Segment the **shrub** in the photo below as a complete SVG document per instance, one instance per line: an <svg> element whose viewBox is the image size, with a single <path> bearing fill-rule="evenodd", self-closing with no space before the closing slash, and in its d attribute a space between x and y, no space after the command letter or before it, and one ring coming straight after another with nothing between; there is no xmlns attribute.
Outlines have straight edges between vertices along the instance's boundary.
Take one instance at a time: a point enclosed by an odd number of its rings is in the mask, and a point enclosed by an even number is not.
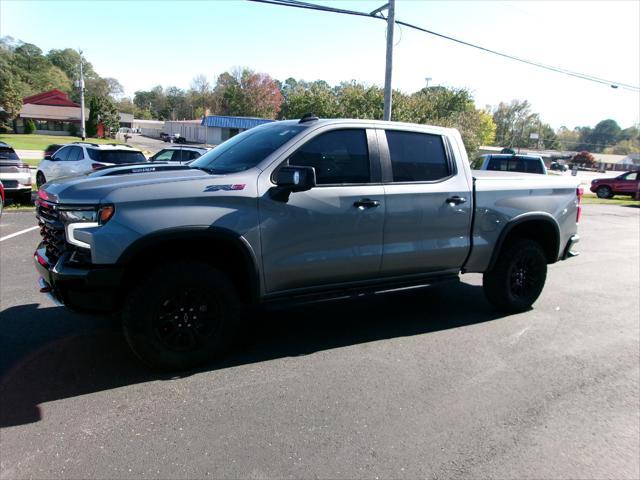
<svg viewBox="0 0 640 480"><path fill-rule="evenodd" d="M78 136L78 129L76 125L77 124L71 123L68 126L67 130L71 136Z"/></svg>
<svg viewBox="0 0 640 480"><path fill-rule="evenodd" d="M571 160L571 163L576 164L580 166L587 167L592 167L595 165L596 161L595 157L591 153L587 151L581 151L575 155Z"/></svg>
<svg viewBox="0 0 640 480"><path fill-rule="evenodd" d="M24 133L27 134L33 134L36 130L36 126L34 121L30 119L25 120L24 129Z"/></svg>

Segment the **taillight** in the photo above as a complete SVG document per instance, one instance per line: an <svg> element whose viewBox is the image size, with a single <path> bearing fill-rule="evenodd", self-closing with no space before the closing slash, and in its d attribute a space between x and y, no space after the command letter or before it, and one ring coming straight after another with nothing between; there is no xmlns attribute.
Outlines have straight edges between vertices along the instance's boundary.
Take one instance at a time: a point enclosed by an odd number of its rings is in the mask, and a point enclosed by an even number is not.
<svg viewBox="0 0 640 480"><path fill-rule="evenodd" d="M98 163L92 163L91 167L92 167L93 171L94 170L107 166L106 164Z"/></svg>
<svg viewBox="0 0 640 480"><path fill-rule="evenodd" d="M18 165L18 168L19 172L24 173L30 173L30 167L26 164L20 164L22 165Z"/></svg>
<svg viewBox="0 0 640 480"><path fill-rule="evenodd" d="M577 207L576 222L577 223L579 222L581 215L581 204L582 198L584 194L584 189L581 187L577 187L576 192L578 203Z"/></svg>

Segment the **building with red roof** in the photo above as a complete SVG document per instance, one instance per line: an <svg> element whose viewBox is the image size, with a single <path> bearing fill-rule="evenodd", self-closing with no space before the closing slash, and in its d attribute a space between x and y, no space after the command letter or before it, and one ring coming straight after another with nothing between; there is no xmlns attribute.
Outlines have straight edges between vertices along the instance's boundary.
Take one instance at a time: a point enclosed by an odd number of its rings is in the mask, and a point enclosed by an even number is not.
<svg viewBox="0 0 640 480"><path fill-rule="evenodd" d="M24 128L25 122L29 119L33 120L36 126L36 133L40 134L57 135L70 135L70 129L79 132L80 128L81 110L80 105L72 101L65 92L55 89L49 91L23 98L23 106L19 114L14 121L14 130L18 133L24 133ZM85 114L88 118L88 108L85 108Z"/></svg>

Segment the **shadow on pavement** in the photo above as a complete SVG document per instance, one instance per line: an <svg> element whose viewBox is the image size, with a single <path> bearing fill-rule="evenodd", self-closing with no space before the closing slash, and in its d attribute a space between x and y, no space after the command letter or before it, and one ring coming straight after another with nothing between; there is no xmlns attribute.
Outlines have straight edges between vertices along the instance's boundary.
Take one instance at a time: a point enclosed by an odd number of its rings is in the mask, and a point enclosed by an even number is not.
<svg viewBox="0 0 640 480"><path fill-rule="evenodd" d="M151 371L141 364L129 350L116 319L75 314L63 308L38 309L36 303L9 308L3 312L0 322L0 428L34 422L41 420L39 404L153 380L169 380L176 377ZM284 357L304 355L319 351L385 339L425 334L436 331L467 326L500 318L484 299L481 287L454 282L425 289L281 310L259 311L240 336L235 350L226 358L189 375Z"/></svg>

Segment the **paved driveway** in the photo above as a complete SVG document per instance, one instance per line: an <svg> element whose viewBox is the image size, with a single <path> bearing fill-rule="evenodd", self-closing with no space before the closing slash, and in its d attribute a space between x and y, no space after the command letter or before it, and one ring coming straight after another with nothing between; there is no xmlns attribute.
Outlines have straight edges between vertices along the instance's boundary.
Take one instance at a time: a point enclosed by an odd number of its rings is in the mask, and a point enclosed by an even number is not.
<svg viewBox="0 0 640 480"><path fill-rule="evenodd" d="M12 478L597 478L636 479L640 476L639 401L639 209L619 206L587 204L581 224L581 256L550 267L547 286L533 310L519 315L500 316L484 300L478 275L464 276L464 282L422 291L262 314L245 333L235 353L222 362L181 377L159 375L144 369L128 351L117 323L111 319L79 315L54 306L37 292L31 256L38 237L35 230L1 242L0 391L0 479ZM4 214L0 224L0 238L32 226L34 214Z"/></svg>

